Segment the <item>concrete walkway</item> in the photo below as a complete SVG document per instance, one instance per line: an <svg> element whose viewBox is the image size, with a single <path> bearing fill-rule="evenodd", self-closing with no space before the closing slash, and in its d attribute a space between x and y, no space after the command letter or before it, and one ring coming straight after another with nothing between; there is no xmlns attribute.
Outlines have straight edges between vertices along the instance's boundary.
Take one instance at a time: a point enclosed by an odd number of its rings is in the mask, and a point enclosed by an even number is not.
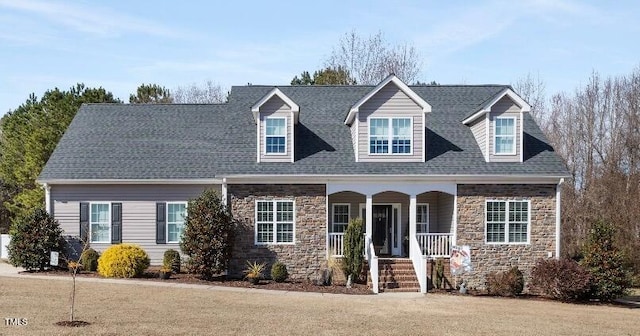
<svg viewBox="0 0 640 336"><path fill-rule="evenodd" d="M177 283L166 281L162 281L131 279L119 279L92 277L78 277L76 281L83 282L90 282L116 284L180 288L201 289L230 292L253 293L260 293L274 295L283 295L305 297L339 296L348 297L362 297L359 295L341 294L310 292L292 291L272 290L253 288L234 287L198 284ZM14 267L3 260L0 260L0 277L8 277L49 280L66 281L72 281L71 276L45 275L40 275L36 273L30 274L23 274L24 269ZM366 297L381 299L395 299L402 298L411 299L424 298L425 295L418 293L401 293L385 293L377 295L370 295Z"/></svg>

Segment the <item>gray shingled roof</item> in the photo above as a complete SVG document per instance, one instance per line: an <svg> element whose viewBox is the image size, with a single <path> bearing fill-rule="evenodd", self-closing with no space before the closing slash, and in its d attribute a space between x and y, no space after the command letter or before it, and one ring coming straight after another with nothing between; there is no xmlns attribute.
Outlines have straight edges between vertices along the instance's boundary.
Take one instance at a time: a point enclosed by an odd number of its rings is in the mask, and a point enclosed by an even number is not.
<svg viewBox="0 0 640 336"><path fill-rule="evenodd" d="M256 163L256 126L249 108L274 87L254 86L233 87L228 104L208 105L164 105L88 104L82 106L40 175L39 180L66 179L204 179L233 174L273 174L277 175L308 174L328 175L371 174L522 175L530 174L556 176L568 175L567 170L531 117L525 114L525 155L523 163L486 163L469 128L461 123L464 118L476 111L487 101L506 87L499 85L476 86L416 86L411 88L432 106L432 112L427 115L427 161L416 163L371 163L355 162L349 127L343 123L350 107L374 87L368 86L279 86L280 90L300 106L300 119L296 130L295 163Z"/></svg>

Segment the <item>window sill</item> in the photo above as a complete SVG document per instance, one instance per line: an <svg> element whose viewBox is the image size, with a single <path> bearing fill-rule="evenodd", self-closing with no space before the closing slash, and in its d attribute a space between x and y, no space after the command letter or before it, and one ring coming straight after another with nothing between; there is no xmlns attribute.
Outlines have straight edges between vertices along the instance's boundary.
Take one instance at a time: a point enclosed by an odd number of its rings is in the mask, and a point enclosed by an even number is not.
<svg viewBox="0 0 640 336"><path fill-rule="evenodd" d="M530 245L530 242L486 242L485 240L485 244L488 245Z"/></svg>
<svg viewBox="0 0 640 336"><path fill-rule="evenodd" d="M295 242L285 243L262 243L256 242L255 245L258 246L266 246L283 245L295 245Z"/></svg>

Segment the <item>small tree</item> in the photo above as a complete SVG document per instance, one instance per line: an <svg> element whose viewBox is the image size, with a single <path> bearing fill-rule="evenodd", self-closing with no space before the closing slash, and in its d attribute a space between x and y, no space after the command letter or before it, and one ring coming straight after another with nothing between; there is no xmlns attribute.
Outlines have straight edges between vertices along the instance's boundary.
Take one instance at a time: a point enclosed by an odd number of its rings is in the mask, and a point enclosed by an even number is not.
<svg viewBox="0 0 640 336"><path fill-rule="evenodd" d="M42 271L50 264L50 251L62 251L65 243L62 237L62 231L57 221L43 209L36 209L24 217L19 218L13 223L10 233L12 237L8 247L9 256L9 260L12 265L22 267L28 270L37 270Z"/></svg>
<svg viewBox="0 0 640 336"><path fill-rule="evenodd" d="M183 252L189 256L188 265L190 273L199 274L206 280L225 271L231 258L232 244L234 236L235 224L231 213L223 203L217 192L213 190L206 190L197 198L189 201L187 215L185 219L185 227L180 246Z"/></svg>
<svg viewBox="0 0 640 336"><path fill-rule="evenodd" d="M629 265L627 260L614 241L615 229L609 224L603 221L598 221L592 227L589 233L588 239L583 252L583 258L580 263L591 273L592 281L592 296L599 299L607 301L614 299L624 294L626 290L631 284L631 274Z"/></svg>
<svg viewBox="0 0 640 336"><path fill-rule="evenodd" d="M344 245L343 271L348 283L356 279L360 276L364 262L363 251L364 253L364 241L363 236L364 232L363 223L360 218L355 218L350 221L344 233Z"/></svg>

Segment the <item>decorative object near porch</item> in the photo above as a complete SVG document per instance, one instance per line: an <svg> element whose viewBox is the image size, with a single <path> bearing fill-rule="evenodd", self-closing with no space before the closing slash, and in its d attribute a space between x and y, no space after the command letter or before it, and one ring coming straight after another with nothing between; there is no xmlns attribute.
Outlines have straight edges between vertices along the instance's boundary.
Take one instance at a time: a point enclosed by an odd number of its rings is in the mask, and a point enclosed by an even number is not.
<svg viewBox="0 0 640 336"><path fill-rule="evenodd" d="M263 276L264 269L266 265L265 263L259 263L255 261L253 262L247 261L247 268L244 272L246 273L245 278L251 283L255 285L259 283Z"/></svg>
<svg viewBox="0 0 640 336"><path fill-rule="evenodd" d="M472 268L470 254L470 247L466 245L464 246L452 246L451 250L450 265L450 271L452 276L458 276L468 272L471 272Z"/></svg>
<svg viewBox="0 0 640 336"><path fill-rule="evenodd" d="M361 273L364 262L364 237L363 239L364 230L363 223L361 218L353 218L349 223L344 234L344 257L342 261L343 265L343 271L347 280L347 288L352 284L350 283L357 281L359 276Z"/></svg>
<svg viewBox="0 0 640 336"><path fill-rule="evenodd" d="M435 264L436 274L435 278L434 283L436 289L440 289L442 285L444 277L444 263L442 259L438 257Z"/></svg>

